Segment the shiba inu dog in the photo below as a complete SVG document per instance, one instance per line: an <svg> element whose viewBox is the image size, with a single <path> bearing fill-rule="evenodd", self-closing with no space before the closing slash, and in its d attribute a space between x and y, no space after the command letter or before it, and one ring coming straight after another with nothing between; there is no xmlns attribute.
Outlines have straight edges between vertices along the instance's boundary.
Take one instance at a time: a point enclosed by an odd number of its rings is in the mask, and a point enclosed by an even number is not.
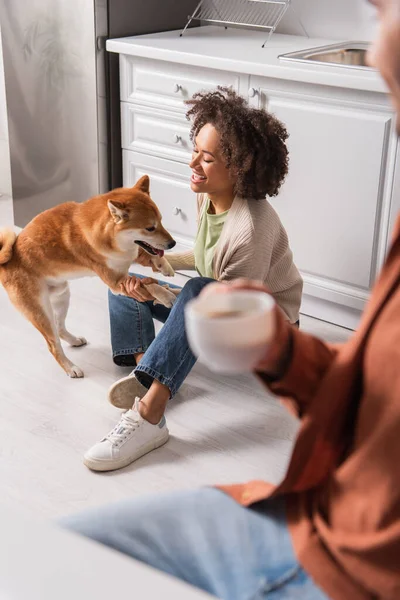
<svg viewBox="0 0 400 600"><path fill-rule="evenodd" d="M38 215L17 235L11 230L0 231L0 282L6 290L12 303L43 335L53 356L70 377L83 377L83 371L71 362L64 353L60 339L74 346L86 345L85 338L76 336L67 331L65 323L70 299L68 280L81 277L98 275L114 293L125 294L124 282L129 279L128 268L144 251L151 256L153 266L165 276L171 276L175 273L164 256L164 250L174 247L176 243L162 225L160 212L149 195L149 178L146 174L131 188L119 188L105 194L96 196L83 203L69 202L61 204ZM154 283L145 286L157 301L170 307L176 299L177 291Z"/></svg>

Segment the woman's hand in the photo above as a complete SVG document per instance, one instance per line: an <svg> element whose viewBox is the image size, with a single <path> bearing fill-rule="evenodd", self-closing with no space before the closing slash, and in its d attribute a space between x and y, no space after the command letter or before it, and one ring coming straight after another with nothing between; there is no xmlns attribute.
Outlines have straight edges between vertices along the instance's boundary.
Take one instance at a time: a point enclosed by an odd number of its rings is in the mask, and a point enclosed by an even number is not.
<svg viewBox="0 0 400 600"><path fill-rule="evenodd" d="M290 361L291 343L291 326L285 318L280 308L275 304L275 334L273 340L266 348L265 355L254 371L265 373L270 379L279 379L284 373ZM248 290L269 293L268 288L261 282L245 279L239 279L231 282L214 283L206 286L201 295L207 295L211 293L230 293L236 290Z"/></svg>
<svg viewBox="0 0 400 600"><path fill-rule="evenodd" d="M141 278L134 276L128 276L119 284L122 294L123 294L133 298L138 301L141 302L151 301L155 299L146 288L145 285L154 283L158 283L156 279L150 278Z"/></svg>

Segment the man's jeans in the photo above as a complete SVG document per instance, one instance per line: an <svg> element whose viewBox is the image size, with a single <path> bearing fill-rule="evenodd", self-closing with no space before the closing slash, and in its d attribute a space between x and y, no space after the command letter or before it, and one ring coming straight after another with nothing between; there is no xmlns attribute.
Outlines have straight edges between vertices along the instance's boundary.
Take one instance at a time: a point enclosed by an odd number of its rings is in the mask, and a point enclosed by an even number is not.
<svg viewBox="0 0 400 600"><path fill-rule="evenodd" d="M301 600L327 600L327 596L315 585L296 559L286 521L284 500L280 498L263 502L251 508L244 508L222 492L212 488L198 490L158 494L131 499L108 507L95 509L66 519L60 524L64 526L202 589L220 598L228 600ZM136 597L135 583L132 579L132 588L126 590L126 597Z"/></svg>

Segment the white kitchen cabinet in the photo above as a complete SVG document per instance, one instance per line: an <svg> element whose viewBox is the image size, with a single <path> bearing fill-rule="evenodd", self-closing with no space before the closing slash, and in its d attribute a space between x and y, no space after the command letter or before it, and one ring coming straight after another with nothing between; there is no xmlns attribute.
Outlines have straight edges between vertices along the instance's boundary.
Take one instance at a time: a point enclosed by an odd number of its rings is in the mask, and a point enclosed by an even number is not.
<svg viewBox="0 0 400 600"><path fill-rule="evenodd" d="M273 203L285 224L297 264L303 275L305 283L302 311L354 327L358 312L363 309L373 283L383 263L387 248L389 210L393 191L393 163L396 157L397 143L394 133L395 122L392 108L376 97L333 91L327 96L319 96L316 89L287 85L274 87L274 83L264 79L253 78L251 83L258 105L274 114L284 122L290 134L288 144L290 155L289 175L279 196Z"/></svg>
<svg viewBox="0 0 400 600"><path fill-rule="evenodd" d="M234 73L204 68L129 56L121 55L120 63L121 81L121 101L135 102L150 106L161 107L184 112L186 108L184 102L189 99L198 91L212 91L219 85L230 87L239 92L240 76Z"/></svg>
<svg viewBox="0 0 400 600"><path fill-rule="evenodd" d="M271 111L286 124L289 134L290 168L288 177L278 197L271 200L287 230L295 261L302 273L305 284L301 313L355 329L377 275L385 259L395 218L400 206L400 173L393 107L377 73L332 67L301 67L279 63L277 55L293 50L322 45L322 41L275 35L266 48L262 49L262 34L231 30L226 33L217 28L203 27L180 38L173 32L109 41L108 48L120 53L122 133L124 185L133 185L142 174L150 175L152 196L160 208L166 226L182 248L192 247L196 233L196 202L189 183L190 171L188 165L191 156L190 125L185 118L186 102L196 91L213 91L218 85L229 86L247 98L252 105Z"/></svg>
<svg viewBox="0 0 400 600"><path fill-rule="evenodd" d="M192 145L190 138L190 125L183 114L168 113L164 110L144 108L124 101L121 105L122 137L122 147L154 156L159 156L187 163L191 161Z"/></svg>
<svg viewBox="0 0 400 600"><path fill-rule="evenodd" d="M124 185L132 187L140 177L146 174L150 176L150 188L151 196L158 206L162 215L164 225L180 246L192 247L197 229L196 219L197 209L196 199L190 188L190 170L187 164L148 155L141 153L123 150L123 163Z"/></svg>

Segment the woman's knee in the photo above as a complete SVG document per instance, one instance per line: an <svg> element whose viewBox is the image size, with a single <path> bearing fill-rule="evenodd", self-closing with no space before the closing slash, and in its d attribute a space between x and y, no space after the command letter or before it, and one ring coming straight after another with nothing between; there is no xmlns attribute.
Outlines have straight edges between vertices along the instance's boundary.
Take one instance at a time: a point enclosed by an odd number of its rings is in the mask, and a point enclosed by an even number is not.
<svg viewBox="0 0 400 600"><path fill-rule="evenodd" d="M109 307L110 311L118 311L122 309L130 309L138 302L134 298L120 294L114 294L109 288L108 293L108 299Z"/></svg>
<svg viewBox="0 0 400 600"><path fill-rule="evenodd" d="M189 279L183 288L182 291L178 297L183 295L187 299L193 298L199 295L204 288L211 283L216 282L213 279L204 277L194 277Z"/></svg>
<svg viewBox="0 0 400 600"><path fill-rule="evenodd" d="M109 305L113 305L119 303L123 297L123 296L116 294L114 294L109 288L108 290L108 299Z"/></svg>

